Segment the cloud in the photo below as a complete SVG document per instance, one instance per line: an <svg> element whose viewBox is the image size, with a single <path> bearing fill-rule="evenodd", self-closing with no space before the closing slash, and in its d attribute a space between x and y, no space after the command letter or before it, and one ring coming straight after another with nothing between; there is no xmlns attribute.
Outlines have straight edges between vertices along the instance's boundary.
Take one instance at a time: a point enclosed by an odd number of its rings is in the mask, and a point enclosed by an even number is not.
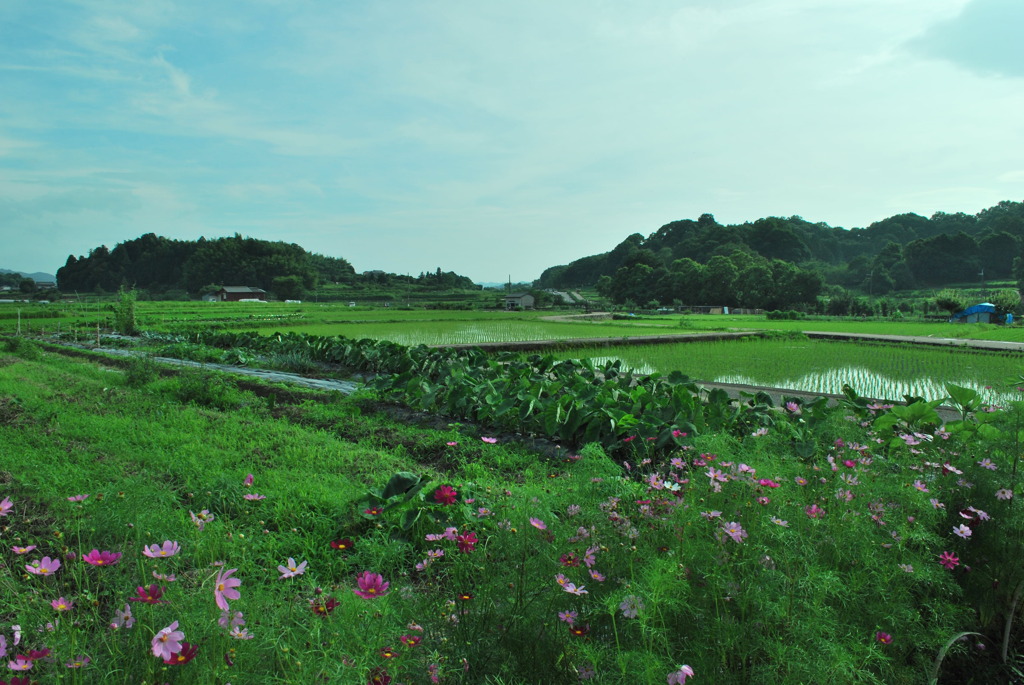
<svg viewBox="0 0 1024 685"><path fill-rule="evenodd" d="M1021 28L1024 24L1024 3L1019 0L970 0L957 17L936 24L908 44L909 48L924 56L942 59L980 74L1006 76L1018 78L1024 77L1024 40L1021 36Z"/></svg>

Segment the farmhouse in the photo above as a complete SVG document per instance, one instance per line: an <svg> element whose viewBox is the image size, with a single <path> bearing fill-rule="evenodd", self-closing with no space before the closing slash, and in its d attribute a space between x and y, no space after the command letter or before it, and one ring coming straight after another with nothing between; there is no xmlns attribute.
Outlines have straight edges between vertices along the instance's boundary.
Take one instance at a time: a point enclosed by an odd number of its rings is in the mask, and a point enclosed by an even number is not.
<svg viewBox="0 0 1024 685"><path fill-rule="evenodd" d="M523 292L519 293L512 293L505 296L505 310L528 309L533 309L535 302L534 297L528 293Z"/></svg>
<svg viewBox="0 0 1024 685"><path fill-rule="evenodd" d="M244 286L223 286L218 290L202 297L206 301L231 302L246 301L251 300L266 301L266 291L259 288Z"/></svg>
<svg viewBox="0 0 1024 685"><path fill-rule="evenodd" d="M949 320L950 323L982 323L1013 324L1013 317L1012 313L1003 314L998 312L996 306L991 303L982 303L971 306L964 310L953 315Z"/></svg>

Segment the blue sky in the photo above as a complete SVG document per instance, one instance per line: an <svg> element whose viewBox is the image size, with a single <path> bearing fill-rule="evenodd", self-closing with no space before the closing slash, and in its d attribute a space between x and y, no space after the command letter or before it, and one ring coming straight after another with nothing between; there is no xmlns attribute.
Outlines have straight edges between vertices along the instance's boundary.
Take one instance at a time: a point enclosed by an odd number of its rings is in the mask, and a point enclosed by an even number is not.
<svg viewBox="0 0 1024 685"><path fill-rule="evenodd" d="M977 211L1003 200L1024 200L1024 43L1015 34L1024 23L1024 3L1014 0L555 0L480 3L461 0L252 0L209 3L187 0L4 0L0 10L0 268L54 272L68 258L152 232L180 240L240 234L297 243L314 252L347 258L357 269L416 274L439 267L482 281L531 280L547 267L610 249L631 233L649 234L665 223L710 212L723 224L794 214L849 229L901 212Z"/></svg>

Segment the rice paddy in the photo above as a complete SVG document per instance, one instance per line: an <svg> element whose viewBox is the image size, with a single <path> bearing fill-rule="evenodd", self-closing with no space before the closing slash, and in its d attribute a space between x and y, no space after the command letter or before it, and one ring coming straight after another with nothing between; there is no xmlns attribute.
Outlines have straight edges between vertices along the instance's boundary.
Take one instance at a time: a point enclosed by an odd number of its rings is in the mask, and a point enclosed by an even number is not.
<svg viewBox="0 0 1024 685"><path fill-rule="evenodd" d="M882 399L901 399L904 394L936 399L946 396L944 385L949 383L977 389L992 403L1010 399L1000 388L1022 371L1024 354L976 352L943 348L924 348L907 345L870 344L794 339L782 340L745 339L710 343L700 342L638 347L586 348L558 353L559 358L581 357L604 361L618 358L629 368L643 373L680 371L700 381L768 386L820 393L840 394L846 384L862 395Z"/></svg>

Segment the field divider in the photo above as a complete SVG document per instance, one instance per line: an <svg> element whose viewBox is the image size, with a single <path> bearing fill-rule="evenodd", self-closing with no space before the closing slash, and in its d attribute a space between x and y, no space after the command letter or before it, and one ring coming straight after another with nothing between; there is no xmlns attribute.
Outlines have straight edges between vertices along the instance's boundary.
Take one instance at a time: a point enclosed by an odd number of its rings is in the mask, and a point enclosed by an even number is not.
<svg viewBox="0 0 1024 685"><path fill-rule="evenodd" d="M488 352L508 351L513 352L539 351L555 349L567 349L589 347L606 347L626 345L651 345L687 342L710 342L753 337L765 337L765 331L731 331L723 332L659 335L615 337L571 338L559 340L546 340L443 344L431 345L427 347L442 349L449 349L457 351L479 349Z"/></svg>

